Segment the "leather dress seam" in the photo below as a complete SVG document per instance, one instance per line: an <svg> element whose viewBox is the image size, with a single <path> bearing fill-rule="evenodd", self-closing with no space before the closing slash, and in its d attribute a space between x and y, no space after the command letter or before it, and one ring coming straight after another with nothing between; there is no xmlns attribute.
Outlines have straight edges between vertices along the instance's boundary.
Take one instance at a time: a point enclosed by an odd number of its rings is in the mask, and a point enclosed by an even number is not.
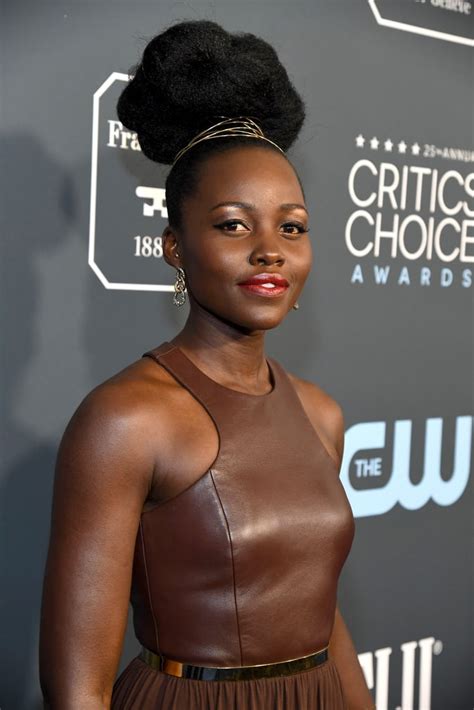
<svg viewBox="0 0 474 710"><path fill-rule="evenodd" d="M160 654L160 648L158 631L156 618L153 606L150 588L148 569L147 562L146 549L145 545L143 532L142 521L140 520L139 526L144 564L148 598L149 607L150 609L154 627L155 638L157 649L157 654Z"/></svg>
<svg viewBox="0 0 474 710"><path fill-rule="evenodd" d="M148 356L158 362L158 358L163 355L167 354L177 347L173 344L169 343L166 341L160 345L149 350L143 353L142 357ZM163 347L168 344L167 348Z"/></svg>
<svg viewBox="0 0 474 710"><path fill-rule="evenodd" d="M148 509L141 512L141 516L147 516L183 496L200 483L210 474L211 470L209 467L204 473L199 475L195 480L184 488L173 494L169 497L157 503L151 508Z"/></svg>
<svg viewBox="0 0 474 710"><path fill-rule="evenodd" d="M179 383L182 388L186 390L190 395L205 412L213 426L217 436L217 451L213 461L202 474L184 488L158 503L146 511L142 511L141 516L146 516L156 511L175 500L180 496L187 493L191 489L201 482L208 474L212 474L212 470L216 465L220 458L224 448L221 431L218 423L218 419L213 412L205 398L198 394L182 375L166 362L160 359L161 355L166 355L172 350L180 350L173 345L169 350L156 356L150 355L153 360L171 375L174 380ZM148 351L143 357L152 352Z"/></svg>
<svg viewBox="0 0 474 710"><path fill-rule="evenodd" d="M234 555L231 532L226 513L215 482L212 469L210 469L210 475L225 521L228 533L230 548L232 565L233 585L234 599L236 618L238 636L240 655L240 665L243 665L243 657L240 626L236 590L236 579Z"/></svg>

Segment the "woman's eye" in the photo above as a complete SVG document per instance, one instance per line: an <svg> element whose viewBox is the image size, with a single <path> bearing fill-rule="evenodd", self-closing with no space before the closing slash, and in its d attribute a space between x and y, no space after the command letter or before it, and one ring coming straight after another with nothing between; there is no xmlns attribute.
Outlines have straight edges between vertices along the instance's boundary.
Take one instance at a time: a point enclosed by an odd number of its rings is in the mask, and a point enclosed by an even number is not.
<svg viewBox="0 0 474 710"><path fill-rule="evenodd" d="M248 231L249 228L240 220L229 220L213 226L224 231L238 233ZM282 226L284 234L292 236L296 236L310 231L303 224L294 222L284 223Z"/></svg>
<svg viewBox="0 0 474 710"><path fill-rule="evenodd" d="M243 223L238 220L230 220L232 221L227 221L220 224L215 225L215 227L221 229L225 231L236 232L244 231L247 229ZM237 229L240 225L243 229Z"/></svg>
<svg viewBox="0 0 474 710"><path fill-rule="evenodd" d="M309 228L307 228L303 225L299 223L286 223L281 226L286 230L287 229L290 231L285 231L286 234L293 235L298 235L304 233L309 232Z"/></svg>

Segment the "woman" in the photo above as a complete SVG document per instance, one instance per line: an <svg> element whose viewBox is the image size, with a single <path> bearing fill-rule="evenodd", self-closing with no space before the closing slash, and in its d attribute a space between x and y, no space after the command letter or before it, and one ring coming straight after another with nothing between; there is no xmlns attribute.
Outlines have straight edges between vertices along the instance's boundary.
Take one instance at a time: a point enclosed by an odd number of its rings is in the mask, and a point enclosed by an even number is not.
<svg viewBox="0 0 474 710"><path fill-rule="evenodd" d="M365 709L374 707L351 638L337 607L337 581L353 540L354 519L338 475L342 455L344 428L340 406L319 387L289 374L264 352L264 332L279 325L296 304L311 266L308 218L302 186L285 153L297 136L304 118L304 106L271 46L251 34L230 34L211 21L178 22L151 41L118 103L119 120L137 133L143 152L153 160L172 165L166 184L169 223L163 234L164 259L176 269L175 304L189 298L190 312L184 328L169 342L162 343L87 394L68 424L58 452L51 539L45 581L40 645L42 689L50 708L164 709L168 710ZM130 590L136 635L144 648L114 683L125 631Z"/></svg>

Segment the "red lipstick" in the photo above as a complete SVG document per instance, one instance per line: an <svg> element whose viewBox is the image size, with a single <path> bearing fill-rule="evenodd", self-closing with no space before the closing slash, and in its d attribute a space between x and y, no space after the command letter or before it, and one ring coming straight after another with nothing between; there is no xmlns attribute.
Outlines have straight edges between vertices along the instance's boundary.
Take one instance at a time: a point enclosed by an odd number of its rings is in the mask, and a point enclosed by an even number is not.
<svg viewBox="0 0 474 710"><path fill-rule="evenodd" d="M260 296L269 297L274 297L283 294L289 286L288 280L278 274L263 272L253 276L238 284L242 288L246 291Z"/></svg>

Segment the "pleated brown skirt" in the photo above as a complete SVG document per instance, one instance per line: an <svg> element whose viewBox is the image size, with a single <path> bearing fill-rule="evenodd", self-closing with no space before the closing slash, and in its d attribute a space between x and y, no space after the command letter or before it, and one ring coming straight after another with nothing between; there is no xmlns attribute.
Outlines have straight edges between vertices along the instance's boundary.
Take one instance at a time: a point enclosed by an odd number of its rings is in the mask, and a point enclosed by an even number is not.
<svg viewBox="0 0 474 710"><path fill-rule="evenodd" d="M320 665L308 670L282 677L234 681L207 681L179 678L153 669L138 657L131 661L115 682L111 706L113 710L347 710L339 676L335 663L330 657Z"/></svg>

